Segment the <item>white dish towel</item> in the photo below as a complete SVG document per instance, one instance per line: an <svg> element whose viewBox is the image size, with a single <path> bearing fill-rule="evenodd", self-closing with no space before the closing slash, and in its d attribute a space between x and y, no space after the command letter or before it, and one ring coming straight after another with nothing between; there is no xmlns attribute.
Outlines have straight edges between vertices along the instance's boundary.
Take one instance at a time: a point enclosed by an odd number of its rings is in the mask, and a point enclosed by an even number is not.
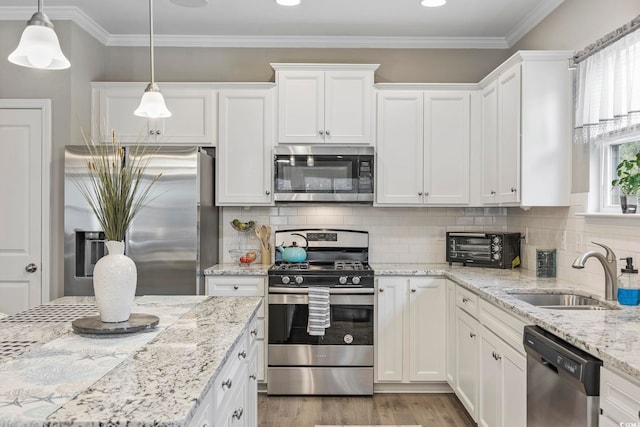
<svg viewBox="0 0 640 427"><path fill-rule="evenodd" d="M316 336L324 336L325 332L325 329L330 327L330 289L326 287L308 287L308 310L309 314L307 331L309 335Z"/></svg>

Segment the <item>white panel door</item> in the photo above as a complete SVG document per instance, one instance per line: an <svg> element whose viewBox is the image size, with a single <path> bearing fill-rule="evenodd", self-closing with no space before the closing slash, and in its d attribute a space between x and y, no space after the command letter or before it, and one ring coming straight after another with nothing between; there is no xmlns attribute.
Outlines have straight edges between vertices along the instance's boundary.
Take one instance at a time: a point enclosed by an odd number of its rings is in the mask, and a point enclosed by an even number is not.
<svg viewBox="0 0 640 427"><path fill-rule="evenodd" d="M42 192L50 189L42 189L43 154L42 150L43 134L42 111L26 109L0 109L0 183L0 197L3 207L0 211L0 312L11 314L24 310L42 303Z"/></svg>
<svg viewBox="0 0 640 427"><path fill-rule="evenodd" d="M425 277L423 278L411 278L409 285L409 350L408 354L409 360L409 381L445 381L445 336L446 310L445 279L431 278Z"/></svg>
<svg viewBox="0 0 640 427"><path fill-rule="evenodd" d="M377 309L376 322L377 326L376 359L377 380L399 382L403 381L404 313L407 297L407 278L378 278Z"/></svg>
<svg viewBox="0 0 640 427"><path fill-rule="evenodd" d="M277 84L278 88L278 143L324 143L324 120L324 71L279 71Z"/></svg>
<svg viewBox="0 0 640 427"><path fill-rule="evenodd" d="M94 141L111 142L111 131L115 131L116 135L121 142L135 142L148 137L155 140L155 121L132 114L138 106L145 88L143 83L138 86L130 87L102 89L98 91L99 101L99 112L94 111L92 134ZM149 135L152 130L154 135Z"/></svg>
<svg viewBox="0 0 640 427"><path fill-rule="evenodd" d="M480 381L479 394L478 417L478 425L481 427L499 427L499 406L502 389L501 384L501 375L500 366L496 357L496 351L495 340L492 333L482 328L480 347Z"/></svg>
<svg viewBox="0 0 640 427"><path fill-rule="evenodd" d="M216 186L216 205L270 205L272 201L272 177L271 173L272 167L271 155L273 142L273 90L255 90L235 89L233 90L221 90L219 94L219 134L218 149L216 155L217 173Z"/></svg>
<svg viewBox="0 0 640 427"><path fill-rule="evenodd" d="M456 288L456 284L446 279L446 310L447 314L446 331L446 379L448 384L454 389L457 377L456 364L456 296L455 292Z"/></svg>
<svg viewBox="0 0 640 427"><path fill-rule="evenodd" d="M456 311L456 334L457 344L456 348L457 360L457 378L455 390L456 394L471 416L475 421L477 418L478 386L478 362L479 358L478 353L479 346L478 329L478 321L470 316L459 307Z"/></svg>
<svg viewBox="0 0 640 427"><path fill-rule="evenodd" d="M379 91L378 95L377 112L377 157L376 200L378 204L423 204L423 136L424 110L423 93L418 91Z"/></svg>
<svg viewBox="0 0 640 427"><path fill-rule="evenodd" d="M470 121L470 92L464 91L425 92L424 99L424 186L425 202L431 204L464 204L469 203Z"/></svg>
<svg viewBox="0 0 640 427"><path fill-rule="evenodd" d="M480 165L481 163L481 201L486 204L493 204L498 202L497 192L498 188L498 120L497 115L498 111L497 100L497 81L494 81L482 91L482 143Z"/></svg>
<svg viewBox="0 0 640 427"><path fill-rule="evenodd" d="M521 127L521 65L517 64L498 78L498 133L499 185L498 194L501 203L515 203L520 201L520 165ZM544 127L544 122L539 124Z"/></svg>
<svg viewBox="0 0 640 427"><path fill-rule="evenodd" d="M526 427L527 423L526 409L527 407L526 401L527 395L526 385L527 367L527 362L526 357L516 351L501 340L499 340L498 344L496 357L500 363L502 380L499 412L500 414L500 427Z"/></svg>
<svg viewBox="0 0 640 427"><path fill-rule="evenodd" d="M373 74L369 71L326 71L325 76L325 143L355 144L372 144L372 98Z"/></svg>
<svg viewBox="0 0 640 427"><path fill-rule="evenodd" d="M173 113L171 117L156 121L156 132L161 132L155 136L158 143L167 145L181 143L196 145L215 145L215 125L216 121L215 100L215 93L213 89L161 88L168 108Z"/></svg>

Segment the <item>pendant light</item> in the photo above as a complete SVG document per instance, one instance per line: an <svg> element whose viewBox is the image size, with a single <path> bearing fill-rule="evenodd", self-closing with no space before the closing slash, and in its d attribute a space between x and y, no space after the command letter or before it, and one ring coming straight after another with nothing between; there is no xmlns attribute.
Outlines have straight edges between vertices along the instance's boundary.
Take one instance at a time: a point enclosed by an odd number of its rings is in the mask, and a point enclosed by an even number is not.
<svg viewBox="0 0 640 427"><path fill-rule="evenodd" d="M51 70L56 70L65 69L70 67L70 63L61 50L59 41L54 30L54 26L47 16L42 11L42 0L38 0L38 11L32 15L31 19L27 22L27 26L23 32L18 46L8 57L9 61L17 65L32 68Z"/></svg>
<svg viewBox="0 0 640 427"><path fill-rule="evenodd" d="M163 97L158 86L156 85L154 75L154 55L153 32L153 0L149 0L149 16L150 38L150 61L151 81L146 88L143 95L140 103L138 107L133 113L137 116L151 118L161 118L170 117L171 113L167 108Z"/></svg>

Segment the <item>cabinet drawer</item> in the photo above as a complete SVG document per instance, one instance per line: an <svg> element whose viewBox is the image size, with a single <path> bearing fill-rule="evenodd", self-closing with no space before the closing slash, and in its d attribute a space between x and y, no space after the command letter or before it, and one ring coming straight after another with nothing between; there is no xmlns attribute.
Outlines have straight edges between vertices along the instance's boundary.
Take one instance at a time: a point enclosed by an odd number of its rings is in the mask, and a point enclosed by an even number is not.
<svg viewBox="0 0 640 427"><path fill-rule="evenodd" d="M248 340L246 333L241 336L239 340L229 353L227 358L214 384L214 407L218 408L228 400L229 396L233 395L236 389L241 387L246 381L247 362L249 355Z"/></svg>
<svg viewBox="0 0 640 427"><path fill-rule="evenodd" d="M262 277L254 277L232 276L225 277L209 276L205 278L206 288L206 294L213 296L263 296L264 294L265 279Z"/></svg>
<svg viewBox="0 0 640 427"><path fill-rule="evenodd" d="M605 415L618 423L640 423L640 386L626 378L606 368L602 368L600 382L600 407Z"/></svg>
<svg viewBox="0 0 640 427"><path fill-rule="evenodd" d="M479 300L477 295L465 289L460 286L456 286L456 305L466 312L472 316L476 318L478 317L478 300Z"/></svg>
<svg viewBox="0 0 640 427"><path fill-rule="evenodd" d="M484 300L480 300L479 309L480 322L490 330L522 355L525 355L524 347L522 342L523 338L523 329L526 324L525 322Z"/></svg>

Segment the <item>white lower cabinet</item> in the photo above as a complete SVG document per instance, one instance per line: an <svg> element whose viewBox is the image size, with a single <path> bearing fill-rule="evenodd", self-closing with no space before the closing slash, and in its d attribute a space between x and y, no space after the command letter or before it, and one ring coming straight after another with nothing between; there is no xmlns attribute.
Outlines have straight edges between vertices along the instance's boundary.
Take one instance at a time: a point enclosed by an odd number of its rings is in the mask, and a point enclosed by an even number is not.
<svg viewBox="0 0 640 427"><path fill-rule="evenodd" d="M445 374L446 380L450 387L454 390L457 377L456 362L456 297L455 293L456 289L456 285L453 281L446 280L446 308L447 312L446 321L446 355Z"/></svg>
<svg viewBox="0 0 640 427"><path fill-rule="evenodd" d="M264 298L266 287L266 277L262 276L205 276L205 294L211 296L256 296ZM254 345L256 357L256 373L258 382L266 382L266 364L267 362L265 340L266 332L265 328L266 324L265 315L267 311L263 302L258 311L255 323L249 329L250 338L255 341Z"/></svg>
<svg viewBox="0 0 640 427"><path fill-rule="evenodd" d="M633 426L640 425L640 383L627 375L613 370L607 367L601 368L600 385L600 411L599 424L601 427L616 426Z"/></svg>
<svg viewBox="0 0 640 427"><path fill-rule="evenodd" d="M477 421L477 415L479 371L479 342L478 333L479 325L478 321L461 308L457 306L456 311L456 344L455 348L456 354L456 378L454 390L457 396L473 419Z"/></svg>
<svg viewBox="0 0 640 427"><path fill-rule="evenodd" d="M480 392L478 425L484 427L526 427L527 420L526 415L526 357L513 349L483 325L481 329L480 354Z"/></svg>
<svg viewBox="0 0 640 427"><path fill-rule="evenodd" d="M376 323L377 327L376 356L376 382L394 382L398 383L440 381L445 381L445 331L443 327L446 318L445 301L445 279L434 277L384 277L377 280L378 291Z"/></svg>

